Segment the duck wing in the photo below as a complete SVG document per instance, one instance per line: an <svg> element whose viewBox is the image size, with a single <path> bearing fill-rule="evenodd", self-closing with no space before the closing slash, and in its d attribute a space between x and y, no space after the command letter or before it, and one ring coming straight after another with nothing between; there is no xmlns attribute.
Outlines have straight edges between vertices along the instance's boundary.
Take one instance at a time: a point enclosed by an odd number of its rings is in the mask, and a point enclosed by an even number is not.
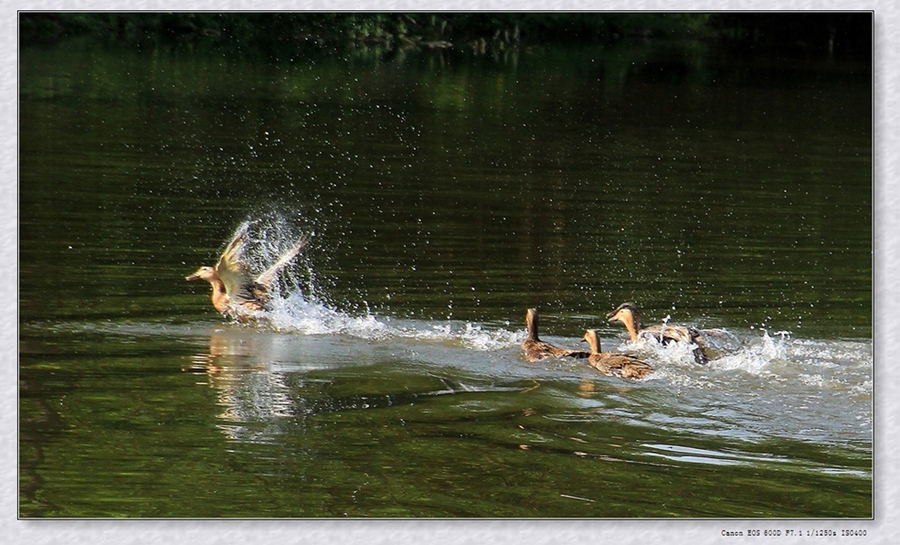
<svg viewBox="0 0 900 545"><path fill-rule="evenodd" d="M545 358L554 356L553 350L557 348L550 344L539 340L527 339L522 345L527 361L532 362L536 362Z"/></svg>
<svg viewBox="0 0 900 545"><path fill-rule="evenodd" d="M593 367L605 375L637 379L642 378L648 375L652 372L652 367L644 361L629 355L614 353L604 353L600 354L594 354L590 357L589 362Z"/></svg>
<svg viewBox="0 0 900 545"><path fill-rule="evenodd" d="M246 242L247 233L249 228L249 223L245 222L238 230L232 240L228 243L223 251L215 268L217 274L224 284L226 293L231 301L240 304L245 302L259 300L265 293L259 293L259 288L251 277L246 264L239 258Z"/></svg>
<svg viewBox="0 0 900 545"><path fill-rule="evenodd" d="M585 359L590 358L591 352L587 351L571 350L565 350L565 353L561 354L562 357L568 357L578 359Z"/></svg>
<svg viewBox="0 0 900 545"><path fill-rule="evenodd" d="M648 364L640 360L629 358L629 361L625 362L619 367L616 368L616 375L624 378L637 379L644 378L652 372L652 367Z"/></svg>
<svg viewBox="0 0 900 545"><path fill-rule="evenodd" d="M267 288L270 287L276 276L279 271L292 260L307 243L309 241L304 237L297 241L293 247L282 255L275 264L270 267L256 278L255 282Z"/></svg>
<svg viewBox="0 0 900 545"><path fill-rule="evenodd" d="M708 363L709 359L706 353L706 345L703 333L699 330L691 326L669 325L663 326L657 325L646 328L641 331L640 335L645 338L649 337L658 342L665 344L670 342L689 343L694 343L696 347L693 352L694 359L697 363L702 365Z"/></svg>
<svg viewBox="0 0 900 545"><path fill-rule="evenodd" d="M724 329L702 329L700 332L702 336L703 343L702 345L704 349L713 353L722 354L728 354L735 353L743 348L743 343L740 339L730 332Z"/></svg>
<svg viewBox="0 0 900 545"><path fill-rule="evenodd" d="M544 341L540 341L526 340L523 346L525 352L526 358L529 362L536 362L542 359L550 357L558 358L565 357L580 359L589 358L590 352L567 349L555 346Z"/></svg>
<svg viewBox="0 0 900 545"><path fill-rule="evenodd" d="M695 338L699 336L699 332L693 328L676 325L654 325L643 329L640 334L650 336L659 342L673 341L680 342L692 342Z"/></svg>

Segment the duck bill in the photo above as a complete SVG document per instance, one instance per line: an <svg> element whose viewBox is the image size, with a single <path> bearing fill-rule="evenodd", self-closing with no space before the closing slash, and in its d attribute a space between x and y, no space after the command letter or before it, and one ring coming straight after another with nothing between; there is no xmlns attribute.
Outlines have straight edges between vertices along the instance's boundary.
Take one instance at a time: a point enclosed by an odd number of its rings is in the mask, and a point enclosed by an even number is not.
<svg viewBox="0 0 900 545"><path fill-rule="evenodd" d="M607 314L608 323L609 322L614 322L618 320L616 312L612 312Z"/></svg>
<svg viewBox="0 0 900 545"><path fill-rule="evenodd" d="M185 277L185 280L190 281L196 280L200 278L199 275L200 274L195 273Z"/></svg>

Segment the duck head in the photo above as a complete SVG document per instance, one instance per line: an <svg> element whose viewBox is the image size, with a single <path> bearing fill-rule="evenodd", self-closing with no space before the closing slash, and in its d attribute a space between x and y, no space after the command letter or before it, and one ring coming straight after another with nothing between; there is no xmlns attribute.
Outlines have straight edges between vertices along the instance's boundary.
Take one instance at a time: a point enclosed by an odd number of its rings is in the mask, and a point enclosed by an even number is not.
<svg viewBox="0 0 900 545"><path fill-rule="evenodd" d="M641 316L638 307L633 303L628 302L622 304L613 311L607 314L608 322L612 322L619 321L626 325L630 330L633 328L637 330L641 330Z"/></svg>
<svg viewBox="0 0 900 545"><path fill-rule="evenodd" d="M585 332L583 339L582 337L582 342L587 342L591 347L591 353L600 353L601 347L599 336L595 329L590 329Z"/></svg>
<svg viewBox="0 0 900 545"><path fill-rule="evenodd" d="M184 278L189 281L201 279L210 282L218 278L218 275L213 267L208 266L204 266L199 268L196 272Z"/></svg>

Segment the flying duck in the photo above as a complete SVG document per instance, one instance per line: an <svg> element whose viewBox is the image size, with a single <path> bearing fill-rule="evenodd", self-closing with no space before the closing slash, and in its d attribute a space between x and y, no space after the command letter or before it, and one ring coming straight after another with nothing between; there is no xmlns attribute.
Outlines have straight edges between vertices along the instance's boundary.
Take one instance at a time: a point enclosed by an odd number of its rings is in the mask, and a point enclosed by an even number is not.
<svg viewBox="0 0 900 545"><path fill-rule="evenodd" d="M241 252L246 242L249 226L249 222L242 225L235 236L225 247L215 267L205 266L201 267L194 273L185 278L189 281L201 279L209 282L212 288L212 303L216 310L228 317L241 322L247 321L255 312L266 310L270 299L269 290L278 272L293 259L308 242L304 237L300 239L271 266L260 275L253 277L246 262L241 260Z"/></svg>

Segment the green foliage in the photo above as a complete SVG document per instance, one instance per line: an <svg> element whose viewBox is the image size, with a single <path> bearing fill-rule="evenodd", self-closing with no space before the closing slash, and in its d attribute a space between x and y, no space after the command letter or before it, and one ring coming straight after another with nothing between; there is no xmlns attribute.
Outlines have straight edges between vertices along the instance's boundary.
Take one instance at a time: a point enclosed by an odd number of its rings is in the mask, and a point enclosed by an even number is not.
<svg viewBox="0 0 900 545"><path fill-rule="evenodd" d="M722 38L738 46L772 50L797 50L833 53L842 51L866 56L871 48L871 15L864 13L806 13L784 14L616 12L509 12L427 13L315 12L263 13L154 12L36 13L22 12L19 17L22 44L60 41L76 35L88 35L100 40L130 43L169 41L180 42L204 41L267 49L279 45L310 45L335 49L374 44L390 49L413 46L462 48L468 45L499 50L518 45L540 45L564 42L608 42L626 38Z"/></svg>
<svg viewBox="0 0 900 545"><path fill-rule="evenodd" d="M160 12L120 13L21 13L19 26L24 41L59 39L73 35L86 34L129 41L152 38L179 39L200 37L257 41L276 40L288 41L312 39L319 41L384 42L399 40L417 41L495 39L500 35L521 33L535 39L551 41L591 38L608 39L617 34L643 33L647 31L678 35L697 31L705 26L709 16L704 14L608 13L365 13L193 13L189 12L167 13Z"/></svg>

